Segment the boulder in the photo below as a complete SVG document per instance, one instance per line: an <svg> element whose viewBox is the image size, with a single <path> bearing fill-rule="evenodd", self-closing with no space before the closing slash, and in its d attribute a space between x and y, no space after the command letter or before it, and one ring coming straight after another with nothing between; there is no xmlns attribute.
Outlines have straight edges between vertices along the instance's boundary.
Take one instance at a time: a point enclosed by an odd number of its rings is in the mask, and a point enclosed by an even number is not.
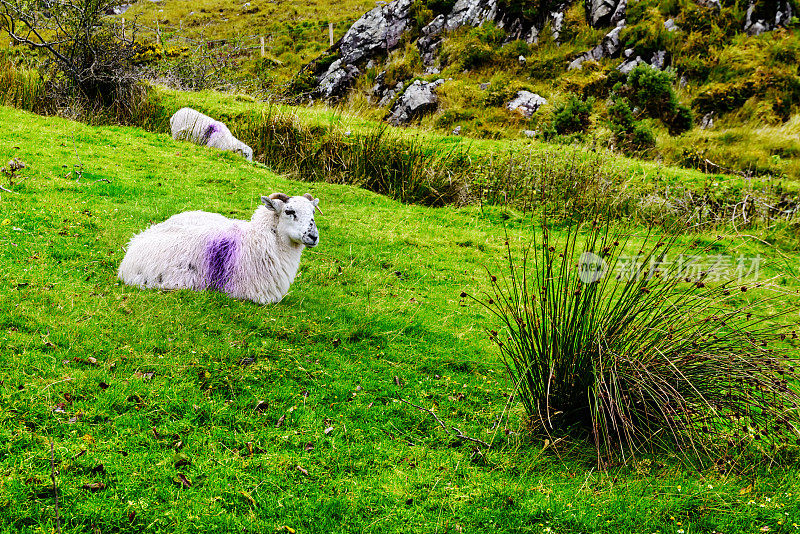
<svg viewBox="0 0 800 534"><path fill-rule="evenodd" d="M624 27L624 23L620 23L617 27L610 31L596 47L580 55L569 64L568 70L576 69L580 69L583 62L590 60L598 61L603 58L613 57L619 53L621 45L619 34Z"/></svg>
<svg viewBox="0 0 800 534"><path fill-rule="evenodd" d="M709 8L715 10L718 14L721 10L721 5L720 0L695 0L695 3L700 6Z"/></svg>
<svg viewBox="0 0 800 534"><path fill-rule="evenodd" d="M379 6L371 10L353 24L336 45L326 53L337 52L339 58L328 66L325 71L317 76L318 92L327 99L342 97L360 72L356 64L372 58L380 52L395 48L411 21L411 7L414 0L396 0L387 4Z"/></svg>
<svg viewBox="0 0 800 534"><path fill-rule="evenodd" d="M589 15L589 20L593 27L599 27L615 25L624 20L627 6L627 0L586 0L585 4Z"/></svg>
<svg viewBox="0 0 800 534"><path fill-rule="evenodd" d="M546 99L535 93L523 90L517 92L517 94L515 98L506 104L506 108L516 112L527 118L531 117L541 106L547 103Z"/></svg>
<svg viewBox="0 0 800 534"><path fill-rule="evenodd" d="M344 63L342 59L338 59L332 63L328 70L318 79L318 90L321 95L326 98L338 97L342 95L360 73L359 69L356 66Z"/></svg>
<svg viewBox="0 0 800 534"><path fill-rule="evenodd" d="M758 35L764 32L773 30L778 27L786 27L791 19L793 15L792 9L789 0L780 0L773 2L764 3L756 5L755 0L751 0L746 15L744 27L744 31L751 36Z"/></svg>
<svg viewBox="0 0 800 534"><path fill-rule="evenodd" d="M497 19L497 0L457 0L446 20L445 29L451 31L468 24L476 26L487 20L494 21Z"/></svg>
<svg viewBox="0 0 800 534"><path fill-rule="evenodd" d="M354 78L359 75L362 66L371 60L397 47L404 32L413 26L412 8L415 0L394 0L375 7L354 23L340 40L321 57L337 54L337 59L322 72L315 67L315 62L310 63L303 70L313 72L317 79L318 93L328 99L341 98L352 84ZM508 40L524 38L533 43L540 31L529 22L524 22L520 19L505 20L505 13L498 12L498 0L457 0L448 14L440 14L422 29L422 34L416 43L427 72L438 73L436 63L443 32L454 30L465 25L479 25L486 21L492 21L506 30ZM565 0L546 20L551 21L555 36L563 23L563 12L570 0ZM627 0L616 0L623 3Z"/></svg>
<svg viewBox="0 0 800 534"><path fill-rule="evenodd" d="M657 70L662 70L666 66L667 58L666 51L657 51L648 55L645 55L645 59L641 55L637 55L634 57L630 57L618 66L617 69L624 74L628 74L640 64L645 64Z"/></svg>
<svg viewBox="0 0 800 534"><path fill-rule="evenodd" d="M670 18L664 22L664 27L668 32L672 32L680 29L674 21L674 19Z"/></svg>
<svg viewBox="0 0 800 534"><path fill-rule="evenodd" d="M414 81L397 100L386 120L392 125L397 126L406 124L411 120L422 115L436 110L438 103L438 98L434 90L445 81L443 79L439 79L434 82L428 82L420 80Z"/></svg>

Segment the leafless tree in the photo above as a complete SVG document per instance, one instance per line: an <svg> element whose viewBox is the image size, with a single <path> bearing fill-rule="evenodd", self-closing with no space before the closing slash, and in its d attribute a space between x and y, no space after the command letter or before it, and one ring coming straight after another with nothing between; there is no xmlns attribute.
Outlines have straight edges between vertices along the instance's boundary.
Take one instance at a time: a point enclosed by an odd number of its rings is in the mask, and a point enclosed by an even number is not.
<svg viewBox="0 0 800 534"><path fill-rule="evenodd" d="M120 0L0 0L0 30L6 33L18 44L44 51L47 64L55 69L50 81L55 91L76 90L78 96L92 103L107 105L129 98L138 85L139 75L131 60L136 52L135 34L126 37L117 31L106 15L120 4Z"/></svg>

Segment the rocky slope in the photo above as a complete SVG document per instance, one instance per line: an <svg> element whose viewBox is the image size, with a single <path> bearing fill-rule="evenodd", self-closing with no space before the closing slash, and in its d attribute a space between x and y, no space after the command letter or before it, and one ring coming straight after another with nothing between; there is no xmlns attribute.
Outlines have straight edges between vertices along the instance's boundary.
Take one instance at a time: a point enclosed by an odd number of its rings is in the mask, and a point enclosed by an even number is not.
<svg viewBox="0 0 800 534"><path fill-rule="evenodd" d="M424 70L415 75L437 75L443 67L441 51L443 41L461 28L490 22L504 31L505 42L521 40L534 46L542 36L559 43L568 9L575 4L574 0L558 1L540 0L534 13L514 8L525 3L512 0L458 0L443 9L447 2L436 2L435 7L424 12L429 20L420 26L420 6L430 4L416 0L395 0L369 11L354 24L339 41L324 54L304 68L304 74L313 77L312 94L330 101L343 98L360 76L405 43L412 42L418 51ZM673 66L672 53L665 47L642 45L627 46L620 37L626 33L629 9L641 8L642 1L614 0L585 0L585 20L592 29L608 29L595 46L575 55L566 66L566 70L581 69L584 62L616 59L615 68L625 75L639 64L645 63L657 69ZM750 0L740 29L742 33L753 36L789 25L795 13L790 0L767 1ZM393 123L402 122L420 113L396 108L406 100L400 97L411 86L419 94L420 84L411 84L412 79L395 81L388 85L383 84L382 73L376 77L376 83L372 90L374 101L385 105L396 102L388 114ZM693 3L703 16L714 17L728 16L720 0L687 0ZM674 17L666 16L658 23L662 27L647 31L679 35L682 29ZM428 104L419 109L435 110L435 82L426 91ZM657 43L668 39L658 36ZM519 62L527 61L524 56L519 56Z"/></svg>

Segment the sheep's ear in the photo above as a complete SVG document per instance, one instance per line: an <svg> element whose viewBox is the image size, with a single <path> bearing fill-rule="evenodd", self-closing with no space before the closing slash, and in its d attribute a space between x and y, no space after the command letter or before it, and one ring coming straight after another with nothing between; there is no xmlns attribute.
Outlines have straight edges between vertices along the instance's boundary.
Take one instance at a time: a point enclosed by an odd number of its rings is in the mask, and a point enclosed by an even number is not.
<svg viewBox="0 0 800 534"><path fill-rule="evenodd" d="M311 194L307 193L306 193L302 196L307 199L308 199L317 210L321 215L322 213L321 209L318 207L319 201L318 197L315 199Z"/></svg>
<svg viewBox="0 0 800 534"><path fill-rule="evenodd" d="M277 213L281 213L283 209L284 205L283 201L277 198L272 198L273 194L269 197L265 196L260 197L262 202L268 210L273 211Z"/></svg>

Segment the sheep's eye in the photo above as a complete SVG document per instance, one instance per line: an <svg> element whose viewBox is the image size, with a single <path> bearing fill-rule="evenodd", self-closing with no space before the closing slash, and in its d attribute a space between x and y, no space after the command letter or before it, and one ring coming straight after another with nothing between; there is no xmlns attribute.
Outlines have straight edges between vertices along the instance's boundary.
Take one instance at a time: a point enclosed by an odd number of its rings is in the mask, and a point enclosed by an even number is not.
<svg viewBox="0 0 800 534"><path fill-rule="evenodd" d="M295 217L295 211L291 209L287 209L286 211L285 209L285 214L292 217Z"/></svg>

